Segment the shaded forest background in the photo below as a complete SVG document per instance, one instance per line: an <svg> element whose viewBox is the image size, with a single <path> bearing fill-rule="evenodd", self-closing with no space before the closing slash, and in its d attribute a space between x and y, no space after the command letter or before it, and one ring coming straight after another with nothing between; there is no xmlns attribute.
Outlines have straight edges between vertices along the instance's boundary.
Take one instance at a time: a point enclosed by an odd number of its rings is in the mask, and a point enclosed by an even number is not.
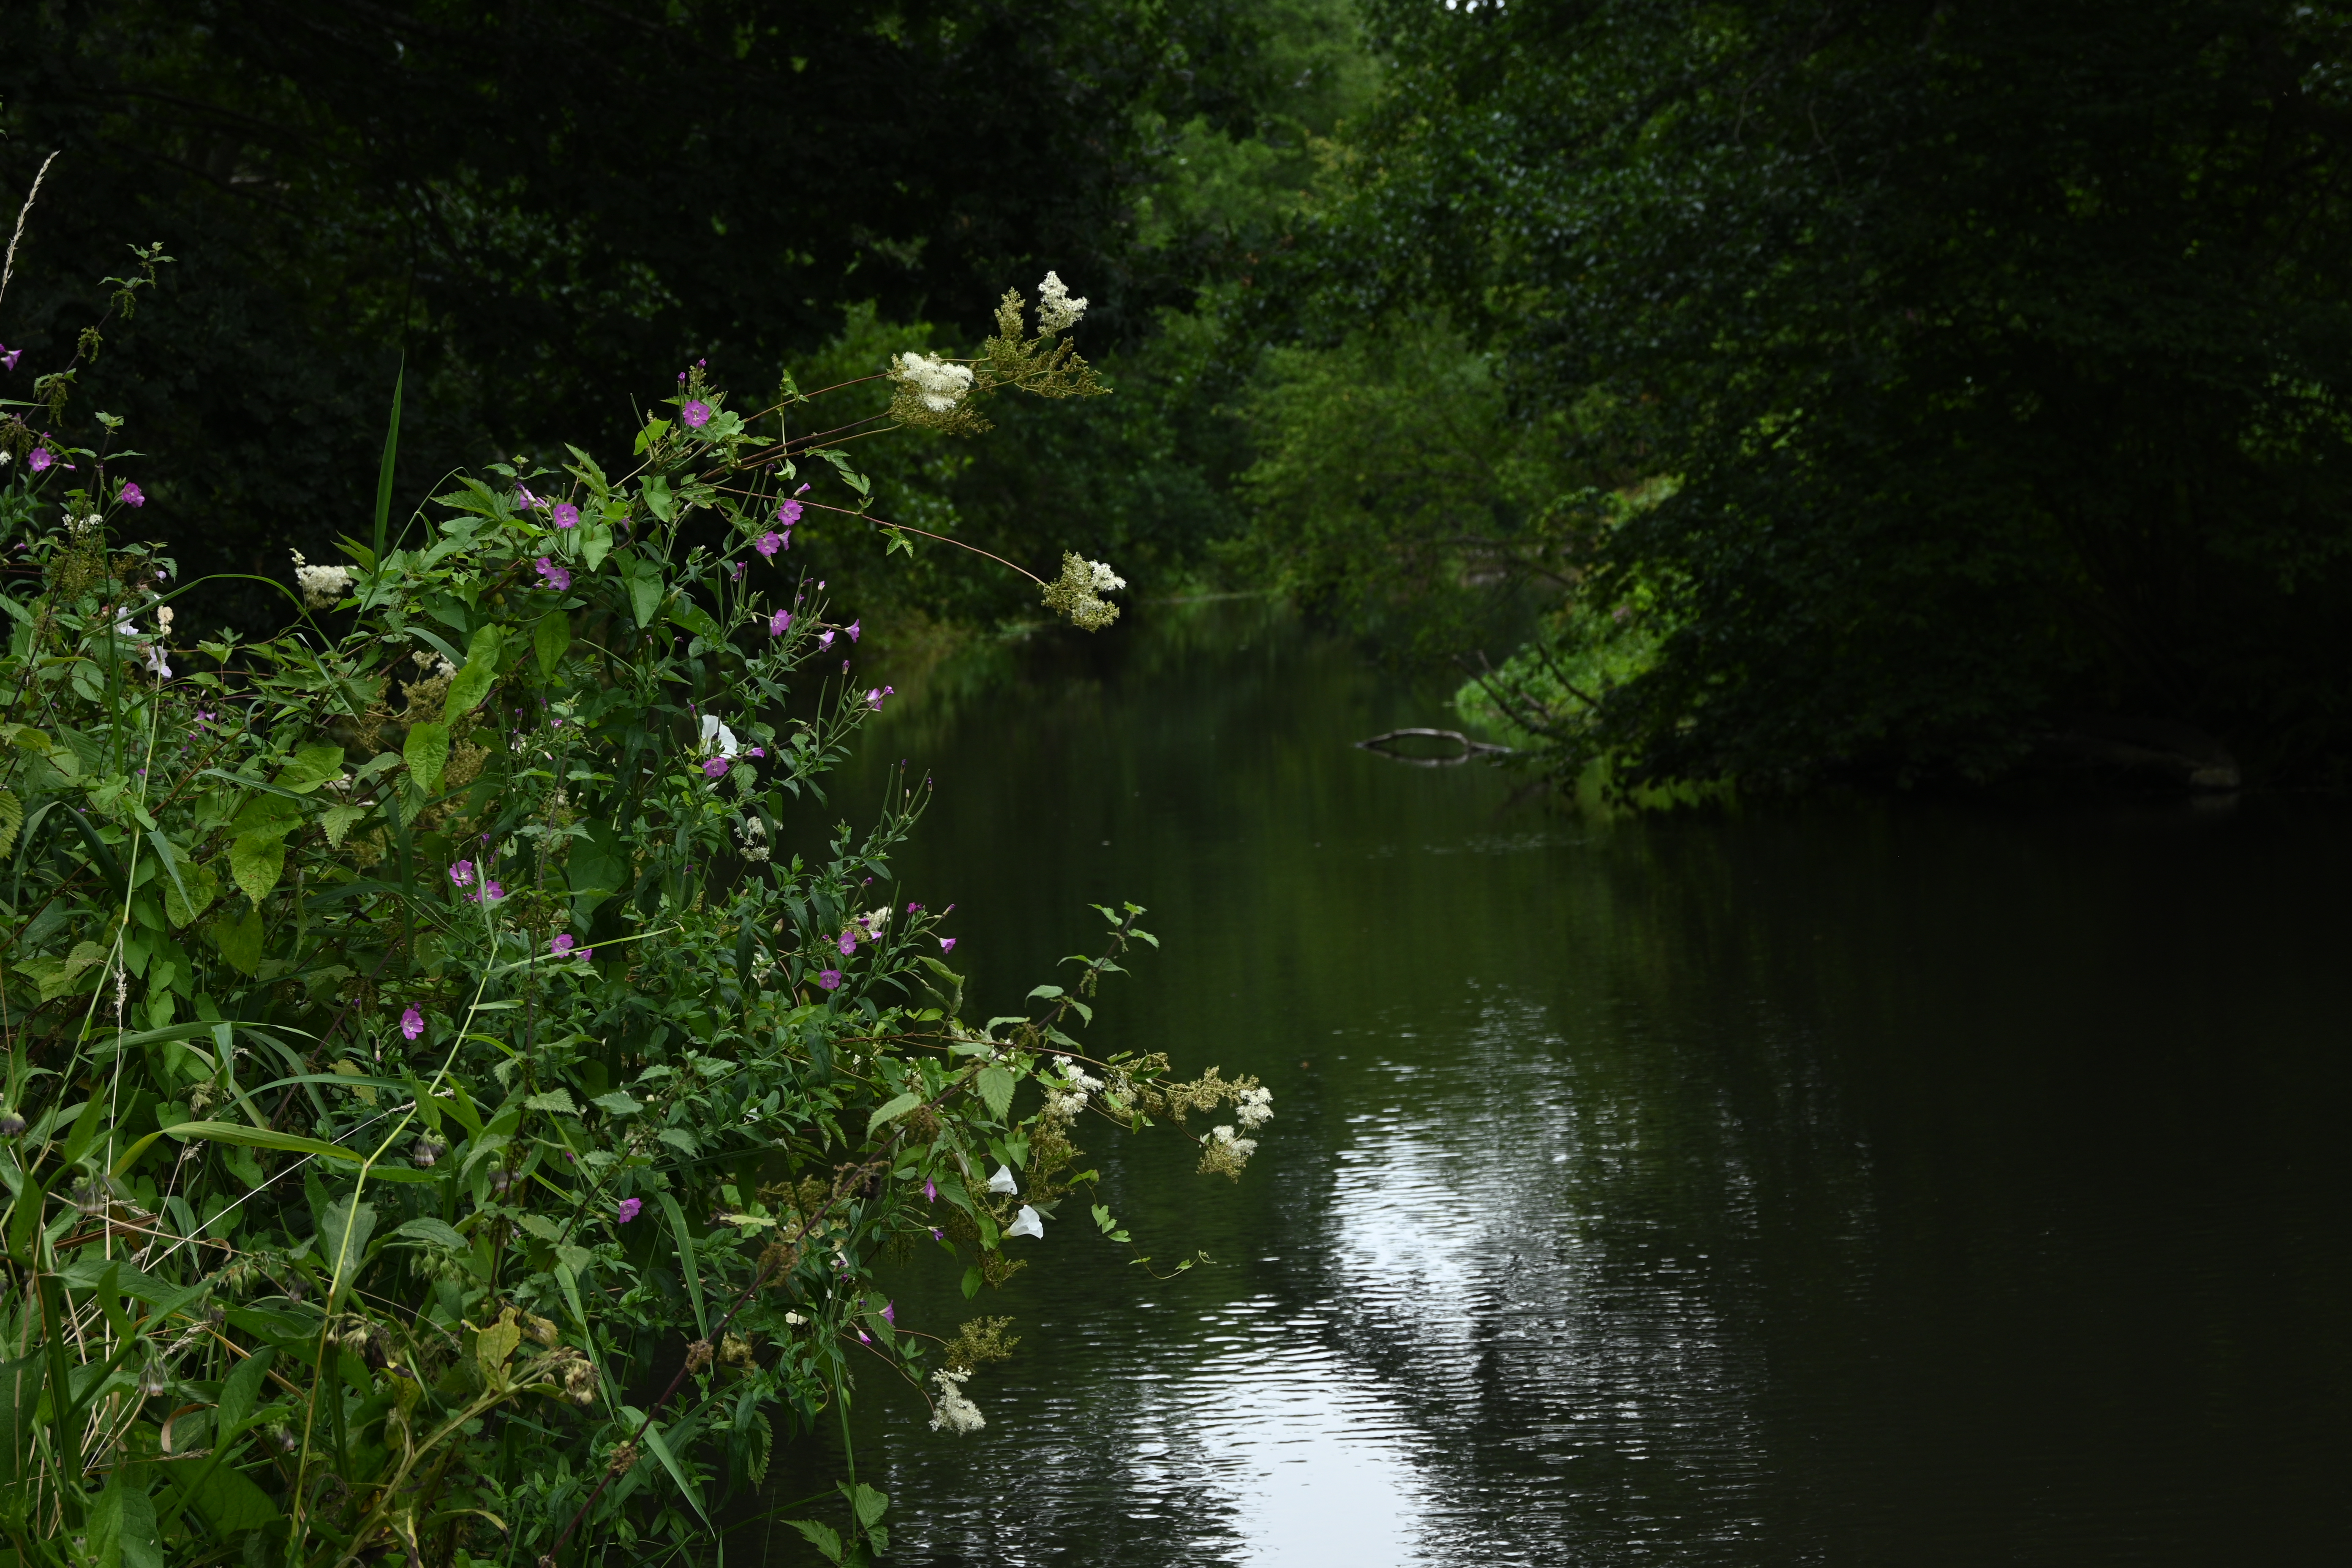
<svg viewBox="0 0 2352 1568"><path fill-rule="evenodd" d="M2352 8L2220 0L1706 5L1625 0L1066 0L1062 3L151 4L43 0L0 23L0 192L11 212L53 152L0 316L12 399L67 358L137 242L176 258L37 426L86 440L98 410L127 419L153 521L189 571L288 578L289 548L320 558L367 517L394 371L406 366L399 495L413 502L456 467L623 447L646 400L697 359L741 393L866 374L900 348L969 348L997 294L1055 270L1093 303L1078 339L1118 394L1086 405L999 405L997 433L877 448L878 511L1045 570L1068 547L1117 564L1139 597L1223 587L1282 592L1401 665L1460 671L1464 706L1566 778L1605 758L1622 782L1983 784L2045 763L2055 735L2203 731L2271 784L2352 783L2352 425L2346 415ZM983 634L1035 618L1023 585L935 551L887 563L870 535L803 528L794 554L906 637ZM195 629L275 630L279 599L229 581L199 603Z"/></svg>

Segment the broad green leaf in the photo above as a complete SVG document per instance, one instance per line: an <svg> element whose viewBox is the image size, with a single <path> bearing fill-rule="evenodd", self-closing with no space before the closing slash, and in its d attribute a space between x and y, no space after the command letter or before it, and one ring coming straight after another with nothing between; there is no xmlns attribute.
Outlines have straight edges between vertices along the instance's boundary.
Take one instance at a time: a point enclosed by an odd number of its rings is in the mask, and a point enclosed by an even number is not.
<svg viewBox="0 0 2352 1568"><path fill-rule="evenodd" d="M543 679L551 680L572 640L568 615L558 609L542 617L534 629L533 637L534 651Z"/></svg>
<svg viewBox="0 0 2352 1568"><path fill-rule="evenodd" d="M651 625L658 610L664 595L663 583L657 572L646 572L629 577L628 589L637 626L641 629Z"/></svg>
<svg viewBox="0 0 2352 1568"><path fill-rule="evenodd" d="M232 841L229 855L231 873L238 886L257 907L281 880L286 857L286 828L281 826L238 834Z"/></svg>
<svg viewBox="0 0 2352 1568"><path fill-rule="evenodd" d="M982 1068L977 1076L976 1086L983 1101L994 1118L1001 1121L1008 1114L1016 1085L1014 1075L1007 1068L992 1064Z"/></svg>
<svg viewBox="0 0 2352 1568"><path fill-rule="evenodd" d="M525 1213L518 1216L518 1221L525 1230L551 1244L560 1243L567 1239L567 1234L562 1226L546 1215L535 1213Z"/></svg>
<svg viewBox="0 0 2352 1568"><path fill-rule="evenodd" d="M193 1503L209 1525L223 1537L264 1527L279 1518L279 1510L270 1497L244 1474L226 1465L214 1466L196 1489Z"/></svg>
<svg viewBox="0 0 2352 1568"><path fill-rule="evenodd" d="M331 845L338 849L341 847L352 826L366 816L371 808L364 805L342 805L328 808L320 819Z"/></svg>
<svg viewBox="0 0 2352 1568"><path fill-rule="evenodd" d="M267 1372L277 1353L274 1349L263 1347L241 1362L224 1383L215 1413L215 1434L216 1442L226 1442L234 1436L259 1402Z"/></svg>
<svg viewBox="0 0 2352 1568"><path fill-rule="evenodd" d="M464 1251L469 1244L463 1236L445 1221L428 1216L408 1221L396 1227L392 1234L394 1237L415 1240L455 1251Z"/></svg>
<svg viewBox="0 0 2352 1568"><path fill-rule="evenodd" d="M854 1509L862 1527L871 1530L887 1510L888 1496L863 1482L857 1482L852 1497Z"/></svg>
<svg viewBox="0 0 2352 1568"><path fill-rule="evenodd" d="M324 744L303 747L272 782L280 787L300 795L310 795L329 781L341 776L345 755L344 749L341 745Z"/></svg>
<svg viewBox="0 0 2352 1568"><path fill-rule="evenodd" d="M142 1467L126 1465L116 1468L108 1486L87 1515L89 1559L97 1568L163 1568L164 1559L156 1517Z"/></svg>
<svg viewBox="0 0 2352 1568"><path fill-rule="evenodd" d="M565 1089L559 1087L533 1094L525 1100L525 1109L577 1116L580 1111Z"/></svg>
<svg viewBox="0 0 2352 1568"><path fill-rule="evenodd" d="M504 1365L521 1340L520 1329L514 1320L514 1309L508 1308L499 1321L481 1329L478 1333L476 1346L478 1363L494 1386L501 1383Z"/></svg>
<svg viewBox="0 0 2352 1568"><path fill-rule="evenodd" d="M164 913L173 927L185 927L202 916L218 896L219 879L209 864L198 862L184 862L180 868L181 876L166 885L163 893Z"/></svg>
<svg viewBox="0 0 2352 1568"><path fill-rule="evenodd" d="M784 1521L798 1531L830 1562L838 1564L844 1562L840 1535L830 1527L818 1521L795 1520Z"/></svg>
<svg viewBox="0 0 2352 1568"><path fill-rule="evenodd" d="M104 960L107 952L95 942L86 940L79 942L64 959L54 961L27 961L20 966L38 980L42 1001L50 1000L72 988L77 978L88 970Z"/></svg>
<svg viewBox="0 0 2352 1568"><path fill-rule="evenodd" d="M427 795L438 794L449 751L449 731L446 724L427 722L410 727L404 747L404 755L411 773L419 786Z"/></svg>
<svg viewBox="0 0 2352 1568"><path fill-rule="evenodd" d="M920 1095L910 1092L901 1094L875 1110L869 1119L868 1136L881 1125L914 1109L923 1102Z"/></svg>
<svg viewBox="0 0 2352 1568"><path fill-rule="evenodd" d="M327 1310L333 1312L360 1267L367 1260L367 1246L376 1224L377 1213L373 1205L344 1200L329 1206L324 1215L326 1224L314 1244L333 1269Z"/></svg>
<svg viewBox="0 0 2352 1568"><path fill-rule="evenodd" d="M645 1109L645 1105L624 1091L614 1090L596 1097L591 1101L594 1105L615 1116L634 1114Z"/></svg>
<svg viewBox="0 0 2352 1568"><path fill-rule="evenodd" d="M660 475L646 478L641 486L641 494L647 508L655 517L665 522L669 521L674 514L675 503L667 479Z"/></svg>
<svg viewBox="0 0 2352 1568"><path fill-rule="evenodd" d="M444 723L453 724L480 703L496 680L497 672L495 663L469 661L454 678L445 700Z"/></svg>
<svg viewBox="0 0 2352 1568"><path fill-rule="evenodd" d="M12 849L25 816L23 805L13 789L0 788L0 857L5 857Z"/></svg>

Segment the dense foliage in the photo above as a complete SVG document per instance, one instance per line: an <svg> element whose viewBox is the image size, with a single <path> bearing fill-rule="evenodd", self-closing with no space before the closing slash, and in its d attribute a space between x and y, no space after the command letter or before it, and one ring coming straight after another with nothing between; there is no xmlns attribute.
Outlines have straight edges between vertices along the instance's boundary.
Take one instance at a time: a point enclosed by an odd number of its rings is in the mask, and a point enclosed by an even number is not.
<svg viewBox="0 0 2352 1568"><path fill-rule="evenodd" d="M952 912L905 896L890 860L930 798L928 781L897 775L877 819L812 862L784 850L858 724L893 695L856 679L860 621L841 622L791 537L817 514L917 547L867 509L870 483L795 387L741 408L697 364L618 452L457 477L404 530L393 527L394 443L385 443L373 538L272 574L295 624L265 641L185 638L174 603L194 586L142 527L158 512L117 443L61 443L17 413L0 422L0 545L11 559L0 698L0 1029L8 1060L0 1115L0 1531L23 1563L465 1562L704 1561L725 1510L763 1485L778 1435L843 1418L853 1394L905 1384L952 1436L985 1424L967 1380L1009 1348L1004 1321L904 1322L876 1280L882 1257L936 1258L971 1295L1018 1269L1052 1225L1126 1243L1072 1140L1088 1112L1129 1129L1231 1106L1234 1116L1198 1139L1204 1173L1237 1173L1270 1099L1251 1079L1172 1081L1163 1058L1089 1058L1077 1041L1097 984L1148 934L1135 905L1106 909L1103 943L1012 1016L965 1021ZM1080 309L1049 277L1033 334L1010 294L982 354L964 363L902 353L884 384L906 422L974 430L992 393L1084 395L1094 380L1066 335ZM862 1563L887 1546L889 1500L855 1476L795 1479L794 1526L829 1560ZM1084 627L1115 616L1109 569L1070 554L1043 600Z"/></svg>
<svg viewBox="0 0 2352 1568"><path fill-rule="evenodd" d="M1607 409L1559 448L1566 497L1622 487L1626 457L1653 486L1564 514L1559 563L1580 585L1537 653L1577 659L1636 619L1647 652L1629 679L1579 698L1549 674L1556 756L1617 755L1633 775L1814 778L1826 767L1896 777L1987 776L2013 763L2036 727L2097 710L2191 721L2221 733L2257 765L2311 773L2352 758L2352 546L2346 281L2352 109L2344 67L2352 11L2270 0L2168 0L2153 4L1516 3L1381 0L1367 9L1395 69L1290 278L1330 338L1390 311L1437 310L1507 355L1507 416L1536 431L1565 411Z"/></svg>

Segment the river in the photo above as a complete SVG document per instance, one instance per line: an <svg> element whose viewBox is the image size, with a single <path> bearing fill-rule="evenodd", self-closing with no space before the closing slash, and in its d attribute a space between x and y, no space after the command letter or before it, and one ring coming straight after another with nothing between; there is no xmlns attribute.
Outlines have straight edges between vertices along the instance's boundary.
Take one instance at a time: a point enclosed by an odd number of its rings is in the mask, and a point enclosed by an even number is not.
<svg viewBox="0 0 2352 1568"><path fill-rule="evenodd" d="M932 1434L912 1392L868 1379L855 1411L861 1475L893 1495L894 1562L948 1564L2133 1564L2310 1562L2352 1545L2342 1502L2352 1447L2345 1114L2352 830L2336 807L2290 803L2002 807L1838 799L1612 820L1529 797L1506 770L1398 766L1349 745L1394 724L1451 722L1441 702L1247 602L1143 608L1110 635L953 662L893 701L834 798L862 821L892 759L931 772L940 795L900 867L906 894L954 913L978 1016L1006 1011L1101 929L1087 903L1134 900L1163 944L1105 986L1087 1041L1264 1077L1278 1113L1239 1183L1197 1175L1180 1140L1094 1125L1080 1140L1148 1268L1066 1205L1012 1284L967 1305L945 1268L909 1267L898 1290L899 1322L943 1332L980 1310L1016 1318L1020 1349L970 1385L989 1426L971 1438ZM830 1461L804 1442L781 1451L772 1486L804 1493ZM802 1562L778 1528L763 1560Z"/></svg>

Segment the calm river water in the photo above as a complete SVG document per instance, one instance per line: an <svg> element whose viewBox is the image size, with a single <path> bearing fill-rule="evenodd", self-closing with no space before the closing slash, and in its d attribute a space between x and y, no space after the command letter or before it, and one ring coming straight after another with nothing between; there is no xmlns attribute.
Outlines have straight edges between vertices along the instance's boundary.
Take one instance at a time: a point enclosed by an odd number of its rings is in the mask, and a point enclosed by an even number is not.
<svg viewBox="0 0 2352 1568"><path fill-rule="evenodd" d="M861 1473L894 1495L895 1561L935 1564L2189 1564L2346 1560L2352 1435L2346 1109L2352 833L2339 816L2278 805L2032 812L1845 801L1610 823L1517 797L1512 773L1388 764L1349 742L1395 724L1450 722L1442 706L1251 605L1154 606L1087 647L934 679L879 722L835 802L862 822L888 758L931 769L941 792L903 869L906 897L955 904L979 1016L1007 1010L1100 929L1086 902L1134 900L1165 944L1105 989L1089 1042L1263 1075L1279 1112L1241 1182L1199 1177L1178 1140L1096 1130L1081 1141L1155 1269L1202 1250L1214 1264L1160 1281L1066 1206L1012 1285L967 1306L944 1271L912 1272L899 1292L900 1322L943 1331L979 1310L1016 1317L1021 1348L971 1385L990 1425L971 1439L932 1434L912 1393L869 1381L856 1414ZM824 1483L806 1448L779 1454L780 1497ZM779 1528L765 1560L800 1562Z"/></svg>

